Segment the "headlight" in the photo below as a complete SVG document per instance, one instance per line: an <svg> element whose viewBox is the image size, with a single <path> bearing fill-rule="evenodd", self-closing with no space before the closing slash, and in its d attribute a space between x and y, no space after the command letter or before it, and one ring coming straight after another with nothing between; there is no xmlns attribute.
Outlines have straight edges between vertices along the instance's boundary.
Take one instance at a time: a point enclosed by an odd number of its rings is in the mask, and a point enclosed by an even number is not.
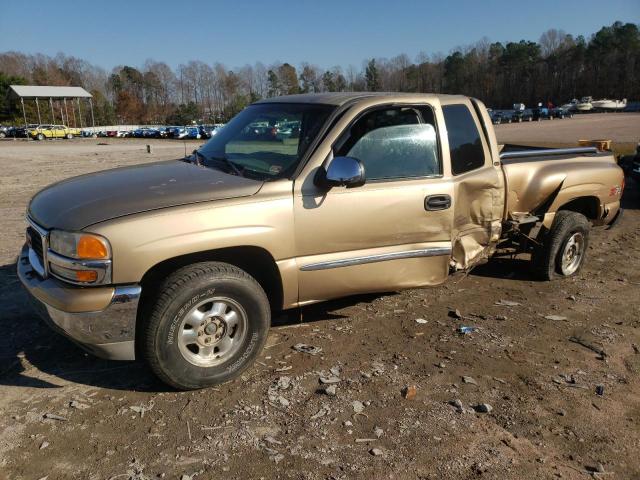
<svg viewBox="0 0 640 480"><path fill-rule="evenodd" d="M94 234L65 232L57 230L53 230L50 234L49 241L50 248L56 253L68 257L76 259L110 259L110 247L108 241L104 238Z"/></svg>
<svg viewBox="0 0 640 480"><path fill-rule="evenodd" d="M103 237L94 234L84 233L76 233L54 230L49 233L49 250L47 256L50 272L59 278L77 284L108 284L111 280L111 250L109 242Z"/></svg>

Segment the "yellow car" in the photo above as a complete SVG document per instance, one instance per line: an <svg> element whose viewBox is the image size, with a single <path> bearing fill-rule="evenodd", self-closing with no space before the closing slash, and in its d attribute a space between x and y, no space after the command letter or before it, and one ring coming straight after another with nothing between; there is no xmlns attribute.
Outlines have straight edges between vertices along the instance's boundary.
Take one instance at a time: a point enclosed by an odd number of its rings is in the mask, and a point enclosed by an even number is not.
<svg viewBox="0 0 640 480"><path fill-rule="evenodd" d="M70 128L64 125L40 125L35 129L30 130L29 134L32 139L43 140L49 138L63 138L70 139L77 135L81 135L80 129L76 128Z"/></svg>

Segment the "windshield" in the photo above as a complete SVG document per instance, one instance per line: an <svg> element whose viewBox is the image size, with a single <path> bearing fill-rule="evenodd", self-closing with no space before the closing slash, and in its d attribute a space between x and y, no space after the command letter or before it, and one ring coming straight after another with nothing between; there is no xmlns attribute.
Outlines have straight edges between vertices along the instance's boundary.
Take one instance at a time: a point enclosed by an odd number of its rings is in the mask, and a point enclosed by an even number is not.
<svg viewBox="0 0 640 480"><path fill-rule="evenodd" d="M234 165L231 171L236 170L244 175L263 180L270 180L290 176L297 166L312 142L335 107L315 104L288 104L267 103L250 105L216 133L200 150L205 166L218 168L222 165Z"/></svg>

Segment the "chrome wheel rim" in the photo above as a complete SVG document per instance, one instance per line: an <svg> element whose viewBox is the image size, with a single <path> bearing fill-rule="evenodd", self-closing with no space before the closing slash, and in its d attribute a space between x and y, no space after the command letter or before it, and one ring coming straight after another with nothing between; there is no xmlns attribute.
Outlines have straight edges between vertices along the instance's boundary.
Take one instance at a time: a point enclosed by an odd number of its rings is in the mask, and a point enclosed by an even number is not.
<svg viewBox="0 0 640 480"><path fill-rule="evenodd" d="M584 249L585 243L583 233L577 232L572 234L566 242L562 252L561 263L561 271L563 275L567 276L575 273L581 264L584 253Z"/></svg>
<svg viewBox="0 0 640 480"><path fill-rule="evenodd" d="M212 297L200 302L187 313L181 323L178 335L178 346L183 357L191 364L201 367L211 367L219 365L233 356L240 348L247 334L248 324L246 312L239 303L232 299L225 297Z"/></svg>

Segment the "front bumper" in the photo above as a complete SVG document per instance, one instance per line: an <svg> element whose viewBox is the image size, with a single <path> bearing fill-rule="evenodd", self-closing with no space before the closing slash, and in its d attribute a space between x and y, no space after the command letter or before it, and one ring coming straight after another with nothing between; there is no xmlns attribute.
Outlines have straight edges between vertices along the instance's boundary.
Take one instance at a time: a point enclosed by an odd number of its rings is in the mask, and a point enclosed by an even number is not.
<svg viewBox="0 0 640 480"><path fill-rule="evenodd" d="M116 360L135 360L135 331L138 306L141 290L139 285L96 287L73 287L51 277L44 279L38 275L29 262L28 248L25 244L17 261L17 273L22 284L27 291L37 312L53 329L66 336L91 353L101 358Z"/></svg>

